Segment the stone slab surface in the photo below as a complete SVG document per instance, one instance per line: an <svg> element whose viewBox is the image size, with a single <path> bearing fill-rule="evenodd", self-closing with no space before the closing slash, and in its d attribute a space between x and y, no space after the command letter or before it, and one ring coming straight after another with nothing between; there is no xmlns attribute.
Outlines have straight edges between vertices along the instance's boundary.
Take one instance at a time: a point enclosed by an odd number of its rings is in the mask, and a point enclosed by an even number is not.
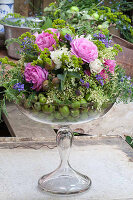
<svg viewBox="0 0 133 200"><path fill-rule="evenodd" d="M15 104L11 103L9 103L8 102L7 107L8 116L4 115L3 114L3 118L12 136L21 137L55 137L55 133L51 126L46 124L44 124L34 121L27 117L19 111Z"/></svg>
<svg viewBox="0 0 133 200"><path fill-rule="evenodd" d="M92 188L85 193L73 196L60 196L50 195L45 193L38 189L37 183L39 178L43 175L50 172L56 168L59 164L59 158L57 148L50 149L46 147L40 148L38 146L38 150L28 147L24 148L24 147L19 148L19 146L14 148L10 146L10 142L8 142L10 149L8 148L6 142L6 148L0 143L0 199L3 200L71 200L133 200L133 151L130 147L122 138L118 137L99 137L101 138L93 137L86 137L85 140L81 137L76 137L75 142L73 146L70 158L70 162L73 168L87 175L92 179ZM83 143L81 140L83 139Z"/></svg>
<svg viewBox="0 0 133 200"><path fill-rule="evenodd" d="M133 136L133 102L132 102L128 104L118 103L120 104L115 104L108 113L104 116L98 119L91 122L78 125L73 125L70 127L74 130L75 129L82 128L84 131L84 133L92 135L122 135L120 136L128 135Z"/></svg>

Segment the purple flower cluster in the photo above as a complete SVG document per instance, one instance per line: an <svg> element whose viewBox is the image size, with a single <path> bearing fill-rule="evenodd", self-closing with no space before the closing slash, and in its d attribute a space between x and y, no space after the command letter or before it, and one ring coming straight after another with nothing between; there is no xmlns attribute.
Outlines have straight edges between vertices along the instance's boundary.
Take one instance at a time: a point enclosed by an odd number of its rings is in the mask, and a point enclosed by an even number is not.
<svg viewBox="0 0 133 200"><path fill-rule="evenodd" d="M132 84L131 77L129 76L125 76L121 77L120 81L123 82L126 80L127 82L127 79L130 83L129 87L128 90L129 88L128 92L131 94L132 91L131 91L133 87L133 82Z"/></svg>
<svg viewBox="0 0 133 200"><path fill-rule="evenodd" d="M79 95L80 97L81 93L79 89L77 90L75 91L77 92L75 92L78 97Z"/></svg>
<svg viewBox="0 0 133 200"><path fill-rule="evenodd" d="M100 41L104 44L105 44L105 45L107 48L110 47L111 40L108 39L110 38L108 38L103 34L102 33L96 34L96 32L93 36L94 38L99 40Z"/></svg>
<svg viewBox="0 0 133 200"><path fill-rule="evenodd" d="M104 85L104 81L101 75L99 74L97 74L96 76L96 80L101 84L102 87Z"/></svg>
<svg viewBox="0 0 133 200"><path fill-rule="evenodd" d="M131 79L131 77L129 76L126 76L122 77L120 81L123 82L124 82L125 79L130 81Z"/></svg>
<svg viewBox="0 0 133 200"><path fill-rule="evenodd" d="M86 86L84 87L89 88L89 82L86 83L85 84L83 79L80 79L80 81L82 84L82 86Z"/></svg>
<svg viewBox="0 0 133 200"><path fill-rule="evenodd" d="M31 50L30 46L31 48L31 42L26 36L21 44L21 49L22 47L23 51L27 50L30 51ZM28 49L28 47L29 47L29 48Z"/></svg>
<svg viewBox="0 0 133 200"><path fill-rule="evenodd" d="M65 39L71 42L72 40L72 38L70 34L66 34L65 37Z"/></svg>
<svg viewBox="0 0 133 200"><path fill-rule="evenodd" d="M13 89L15 89L19 91L19 92L24 90L24 84L18 83L16 83L13 87Z"/></svg>

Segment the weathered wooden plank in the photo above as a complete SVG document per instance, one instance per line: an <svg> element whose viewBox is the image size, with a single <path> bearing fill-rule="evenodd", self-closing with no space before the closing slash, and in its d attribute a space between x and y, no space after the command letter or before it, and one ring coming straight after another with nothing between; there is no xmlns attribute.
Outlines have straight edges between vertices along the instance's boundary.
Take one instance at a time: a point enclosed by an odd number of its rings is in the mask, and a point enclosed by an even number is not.
<svg viewBox="0 0 133 200"><path fill-rule="evenodd" d="M11 103L7 103L7 109L8 115L7 117L4 113L3 116L3 118L12 136L21 137L55 137L55 133L51 126L46 124L41 124L43 123L36 122L30 119L23 114L19 111L15 104Z"/></svg>

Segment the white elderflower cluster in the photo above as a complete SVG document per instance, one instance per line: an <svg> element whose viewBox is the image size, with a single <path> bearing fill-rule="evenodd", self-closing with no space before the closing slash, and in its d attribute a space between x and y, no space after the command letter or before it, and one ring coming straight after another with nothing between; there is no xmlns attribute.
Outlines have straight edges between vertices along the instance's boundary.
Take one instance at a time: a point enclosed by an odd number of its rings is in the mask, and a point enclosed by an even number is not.
<svg viewBox="0 0 133 200"><path fill-rule="evenodd" d="M108 59L113 60L116 55L115 51L114 53L113 51L113 47L108 47L110 48L107 48L101 51L99 51L99 56L104 62L104 59Z"/></svg>
<svg viewBox="0 0 133 200"><path fill-rule="evenodd" d="M76 68L72 60L71 61L71 58L69 62L65 61L66 65L66 68L64 68L65 72L66 70L71 72L75 71L73 72L77 72L81 69L77 67Z"/></svg>
<svg viewBox="0 0 133 200"><path fill-rule="evenodd" d="M85 38L89 40L92 40L92 38L91 34L86 35L88 36L82 35L79 36L79 35L76 36L76 40L78 38Z"/></svg>
<svg viewBox="0 0 133 200"><path fill-rule="evenodd" d="M62 54L68 55L69 57L69 53L68 48L64 47L61 48L57 50L53 51L50 52L51 55L50 56L53 61L54 62L56 66L55 69L60 69L62 64L61 60Z"/></svg>

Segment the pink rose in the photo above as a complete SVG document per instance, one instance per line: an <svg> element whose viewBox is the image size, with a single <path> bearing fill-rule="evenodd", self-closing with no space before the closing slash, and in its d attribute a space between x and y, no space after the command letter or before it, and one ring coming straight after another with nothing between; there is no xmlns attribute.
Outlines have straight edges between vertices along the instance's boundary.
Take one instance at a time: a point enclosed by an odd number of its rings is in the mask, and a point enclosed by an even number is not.
<svg viewBox="0 0 133 200"><path fill-rule="evenodd" d="M69 44L71 44L71 50L72 54L77 56L78 57L82 58L82 60L88 63L91 63L89 62L93 61L98 58L98 50L96 45L92 42L85 38L79 38L72 40L73 41Z"/></svg>
<svg viewBox="0 0 133 200"><path fill-rule="evenodd" d="M25 73L24 71L25 80L28 82L33 84L33 85L32 89L38 91L42 88L42 85L45 80L47 80L48 76L48 71L43 68L40 68L42 67L35 65L37 66L32 66L31 63L28 63L25 67Z"/></svg>
<svg viewBox="0 0 133 200"><path fill-rule="evenodd" d="M53 46L51 45L56 45L56 42L54 38L53 39L53 34L51 34L47 32L44 32L44 31L40 34L37 33L37 32L34 34L36 38L35 42L42 51L45 49L43 48L47 48L51 51L53 50ZM50 28L47 30L51 30L54 34L55 32L59 40L60 34L57 29Z"/></svg>
<svg viewBox="0 0 133 200"><path fill-rule="evenodd" d="M100 74L103 78L104 79L108 79L108 75L106 71L107 70L108 71L113 74L114 74L114 72L116 64L115 60L105 60L104 65L106 68L106 70L104 69L100 72Z"/></svg>

